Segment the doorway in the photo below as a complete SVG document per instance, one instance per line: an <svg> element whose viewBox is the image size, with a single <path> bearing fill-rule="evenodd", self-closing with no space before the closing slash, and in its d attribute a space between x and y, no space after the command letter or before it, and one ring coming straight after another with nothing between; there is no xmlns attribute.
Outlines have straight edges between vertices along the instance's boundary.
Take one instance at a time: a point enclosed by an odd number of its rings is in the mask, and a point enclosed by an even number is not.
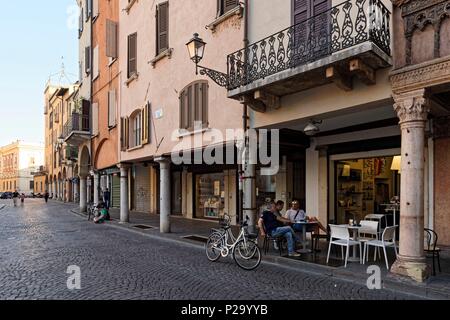
<svg viewBox="0 0 450 320"><path fill-rule="evenodd" d="M171 197L172 215L182 215L182 172L172 172L172 188Z"/></svg>

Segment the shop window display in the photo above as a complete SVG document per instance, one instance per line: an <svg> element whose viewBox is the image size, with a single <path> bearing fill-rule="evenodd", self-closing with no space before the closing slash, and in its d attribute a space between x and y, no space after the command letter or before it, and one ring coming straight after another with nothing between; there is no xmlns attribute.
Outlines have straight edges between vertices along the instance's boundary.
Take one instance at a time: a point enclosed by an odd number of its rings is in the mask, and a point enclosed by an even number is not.
<svg viewBox="0 0 450 320"><path fill-rule="evenodd" d="M214 173L212 174L205 174L197 175L196 180L196 187L197 191L196 195L197 201L197 217L216 218L224 214L225 195L224 186L224 173Z"/></svg>

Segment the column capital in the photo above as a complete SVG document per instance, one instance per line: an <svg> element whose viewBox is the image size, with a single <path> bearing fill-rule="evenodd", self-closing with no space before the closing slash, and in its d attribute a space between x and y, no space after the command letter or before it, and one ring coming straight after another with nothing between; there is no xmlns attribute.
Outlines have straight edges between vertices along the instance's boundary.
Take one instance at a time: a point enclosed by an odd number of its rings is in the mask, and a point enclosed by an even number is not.
<svg viewBox="0 0 450 320"><path fill-rule="evenodd" d="M427 120L428 114L430 111L429 106L429 102L425 95L425 89L418 90L400 94L394 94L393 98L395 102L394 105L394 109L398 116L400 120L400 124L407 122L414 122L421 121L425 122Z"/></svg>
<svg viewBox="0 0 450 320"><path fill-rule="evenodd" d="M163 169L168 169L170 166L171 162L170 158L164 157L157 157L159 158L155 158L154 161L160 164L160 168Z"/></svg>
<svg viewBox="0 0 450 320"><path fill-rule="evenodd" d="M118 165L117 163L117 167L120 169L128 169L133 165L129 163L119 163Z"/></svg>

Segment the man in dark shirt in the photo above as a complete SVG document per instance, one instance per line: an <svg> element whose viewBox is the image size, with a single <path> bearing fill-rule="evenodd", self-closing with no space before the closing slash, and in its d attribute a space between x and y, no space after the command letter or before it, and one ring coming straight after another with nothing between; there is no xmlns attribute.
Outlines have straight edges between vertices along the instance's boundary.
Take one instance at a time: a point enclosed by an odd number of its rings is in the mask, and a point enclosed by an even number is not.
<svg viewBox="0 0 450 320"><path fill-rule="evenodd" d="M103 197L104 199L103 200L105 204L106 209L108 209L109 211L110 205L110 192L108 188L107 187L104 193L103 192Z"/></svg>
<svg viewBox="0 0 450 320"><path fill-rule="evenodd" d="M12 198L13 196L13 202L15 208L17 206L17 202L19 195L18 191L16 189L15 192L14 191Z"/></svg>
<svg viewBox="0 0 450 320"><path fill-rule="evenodd" d="M261 231L261 235L264 236L268 234L273 237L278 237L283 236L286 238L288 246L288 256L298 257L301 255L295 252L295 246L296 238L294 230L289 226L285 226L284 223L289 223L290 221L276 214L277 210L276 204L272 201L268 206L268 210L264 211L258 223Z"/></svg>

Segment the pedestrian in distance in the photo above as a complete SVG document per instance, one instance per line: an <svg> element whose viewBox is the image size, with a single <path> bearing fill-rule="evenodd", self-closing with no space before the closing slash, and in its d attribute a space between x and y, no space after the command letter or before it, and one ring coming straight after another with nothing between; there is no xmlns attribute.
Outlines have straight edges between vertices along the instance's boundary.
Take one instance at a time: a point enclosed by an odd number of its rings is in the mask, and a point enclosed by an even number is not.
<svg viewBox="0 0 450 320"><path fill-rule="evenodd" d="M46 204L47 203L49 198L49 194L47 191L44 196Z"/></svg>
<svg viewBox="0 0 450 320"><path fill-rule="evenodd" d="M25 195L23 192L20 196L21 200L21 205L24 205Z"/></svg>
<svg viewBox="0 0 450 320"><path fill-rule="evenodd" d="M108 188L106 188L105 192L103 194L103 200L105 204L105 207L108 211L110 207L110 192Z"/></svg>
<svg viewBox="0 0 450 320"><path fill-rule="evenodd" d="M12 197L13 199L13 203L15 208L17 206L17 202L19 195L19 194L16 189L14 193L13 192L13 197Z"/></svg>

